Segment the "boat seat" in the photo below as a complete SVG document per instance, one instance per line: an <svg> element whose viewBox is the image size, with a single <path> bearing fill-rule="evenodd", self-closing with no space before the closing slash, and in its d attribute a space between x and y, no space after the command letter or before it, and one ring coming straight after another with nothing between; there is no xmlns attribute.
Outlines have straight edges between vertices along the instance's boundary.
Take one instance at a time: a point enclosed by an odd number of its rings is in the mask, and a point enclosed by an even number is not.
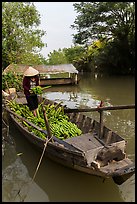
<svg viewBox="0 0 137 204"><path fill-rule="evenodd" d="M21 97L23 98L17 98L15 99L16 103L21 104L27 104L27 101L25 97Z"/></svg>
<svg viewBox="0 0 137 204"><path fill-rule="evenodd" d="M91 162L95 161L95 160L97 156L98 151L104 147L104 146L100 141L95 138L93 133L85 133L87 134L83 134L79 136L66 139L65 141L70 144L74 147L78 149L84 153L86 161L87 161L87 165L90 166L91 164Z"/></svg>
<svg viewBox="0 0 137 204"><path fill-rule="evenodd" d="M103 147L103 145L94 137L93 133L85 133L87 134L83 134L79 136L66 139L65 141L75 147L79 149L84 152L86 152L90 150L97 149L95 148Z"/></svg>

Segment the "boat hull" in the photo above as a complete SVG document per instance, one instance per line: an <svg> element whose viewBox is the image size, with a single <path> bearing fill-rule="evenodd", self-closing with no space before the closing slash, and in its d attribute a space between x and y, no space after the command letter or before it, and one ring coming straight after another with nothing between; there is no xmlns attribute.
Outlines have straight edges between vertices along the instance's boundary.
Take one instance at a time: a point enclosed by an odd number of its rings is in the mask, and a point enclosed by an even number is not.
<svg viewBox="0 0 137 204"><path fill-rule="evenodd" d="M129 172L123 173L118 173L110 172L106 171L104 167L98 168L95 167L97 166L88 165L86 157L85 159L85 154L80 150L64 141L59 140L57 139L52 143L51 141L47 143L46 151L45 152L45 156L54 161L64 166L89 174L101 177L105 179L106 178L113 178L114 182L119 185L121 185L126 180L133 175L135 170L132 168L133 169L128 168L128 164L126 168L131 170ZM27 128L24 128L21 123L18 122L13 115L10 114L11 121L26 138L29 142L35 146L38 150L42 152L44 148L45 141L42 139L36 136L27 130ZM133 162L129 162L130 166Z"/></svg>
<svg viewBox="0 0 137 204"><path fill-rule="evenodd" d="M6 109L10 118L10 122L15 125L25 138L38 149L43 152L46 143L45 156L54 161L63 165L79 171L104 178L113 178L114 182L119 185L124 182L134 174L135 170L134 164L131 160L127 158L125 151L126 145L126 141L120 136L105 126L103 126L102 133L102 137L100 137L100 123L85 115L86 114L72 112L66 113L69 117L69 121L76 124L78 128L80 128L82 132L81 136L71 137L62 140L52 135L52 139L48 140L48 138L44 140L28 130L28 127L24 125L23 121L27 122L29 125L47 135L46 131L32 123L16 113L10 110L7 105ZM44 102L44 105L51 104L57 105L56 102L46 99ZM23 103L22 98L17 98L16 103ZM43 100L40 96L40 104ZM62 104L58 104L60 106ZM64 109L65 112L65 106ZM47 120L46 125L47 126Z"/></svg>

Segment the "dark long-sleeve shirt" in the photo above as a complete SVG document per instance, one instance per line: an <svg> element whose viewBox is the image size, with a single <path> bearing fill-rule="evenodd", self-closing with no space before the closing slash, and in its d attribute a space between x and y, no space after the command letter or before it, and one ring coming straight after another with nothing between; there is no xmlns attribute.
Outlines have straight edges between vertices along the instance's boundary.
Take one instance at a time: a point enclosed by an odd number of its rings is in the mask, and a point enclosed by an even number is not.
<svg viewBox="0 0 137 204"><path fill-rule="evenodd" d="M31 81L30 77L26 77L26 75L23 79L23 83L24 93L26 96L30 95L30 92L29 91L31 87L30 81ZM39 77L37 76L35 76L35 82L36 84L34 85L38 86L39 84Z"/></svg>

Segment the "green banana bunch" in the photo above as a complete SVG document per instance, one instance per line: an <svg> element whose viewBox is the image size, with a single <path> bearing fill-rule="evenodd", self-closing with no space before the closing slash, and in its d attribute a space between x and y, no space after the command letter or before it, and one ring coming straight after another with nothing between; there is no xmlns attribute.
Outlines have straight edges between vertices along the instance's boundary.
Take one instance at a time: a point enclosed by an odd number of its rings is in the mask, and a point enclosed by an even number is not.
<svg viewBox="0 0 137 204"><path fill-rule="evenodd" d="M42 88L41 86L37 86L30 89L34 92L33 93L41 95L39 94L42 94L43 90L47 88L50 88L52 86L47 86Z"/></svg>
<svg viewBox="0 0 137 204"><path fill-rule="evenodd" d="M72 137L78 136L82 134L82 131L78 128L76 124L69 121L69 117L64 113L64 107L62 106L51 104L47 104L49 105L43 105L46 111L46 113L50 127L52 135L56 136L57 137L62 140L67 138ZM43 113L41 104L38 105L39 116L37 117L35 117L31 111L29 109L27 105L19 104L18 104L14 101L8 101L7 99L6 103L9 108L17 114L27 119L27 120L40 127L43 129L46 129L46 127ZM23 125L27 127L29 131L33 133L39 137L44 139L45 138L48 136L43 133L42 133L31 126L29 125L28 125L24 120Z"/></svg>

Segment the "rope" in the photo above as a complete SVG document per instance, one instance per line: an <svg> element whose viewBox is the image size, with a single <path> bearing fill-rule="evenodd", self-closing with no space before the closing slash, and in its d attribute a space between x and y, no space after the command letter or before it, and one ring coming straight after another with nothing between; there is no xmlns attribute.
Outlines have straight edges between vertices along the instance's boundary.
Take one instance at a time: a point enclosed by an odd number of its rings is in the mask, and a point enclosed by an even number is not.
<svg viewBox="0 0 137 204"><path fill-rule="evenodd" d="M9 128L9 124L8 126L4 120L3 118L2 121L5 125L5 126Z"/></svg>
<svg viewBox="0 0 137 204"><path fill-rule="evenodd" d="M7 124L6 123L2 117L2 122L6 127L7 131L6 136L7 134L7 139L8 137L11 141L12 140L10 136L8 135L10 135L9 132L9 125ZM3 138L2 136L3 140L6 140L4 141L11 143L9 144L13 144L14 143L8 140L3 136Z"/></svg>
<svg viewBox="0 0 137 204"><path fill-rule="evenodd" d="M44 144L43 152L42 153L38 163L37 167L33 176L32 180L31 180L29 185L31 185L31 184L34 180L38 171L43 157L48 143L52 138L53 136L47 140ZM21 201L21 202L25 202L24 201L27 196L27 193ZM15 199L18 194L20 197L21 188L16 195L15 197ZM20 187L23 188L23 187L24 186ZM25 184L24 183L24 185L25 185Z"/></svg>
<svg viewBox="0 0 137 204"><path fill-rule="evenodd" d="M35 178L38 171L40 165L45 152L47 145L47 144L51 139L51 138L44 143L44 148L41 156L38 164L35 172L32 180L33 182Z"/></svg>

